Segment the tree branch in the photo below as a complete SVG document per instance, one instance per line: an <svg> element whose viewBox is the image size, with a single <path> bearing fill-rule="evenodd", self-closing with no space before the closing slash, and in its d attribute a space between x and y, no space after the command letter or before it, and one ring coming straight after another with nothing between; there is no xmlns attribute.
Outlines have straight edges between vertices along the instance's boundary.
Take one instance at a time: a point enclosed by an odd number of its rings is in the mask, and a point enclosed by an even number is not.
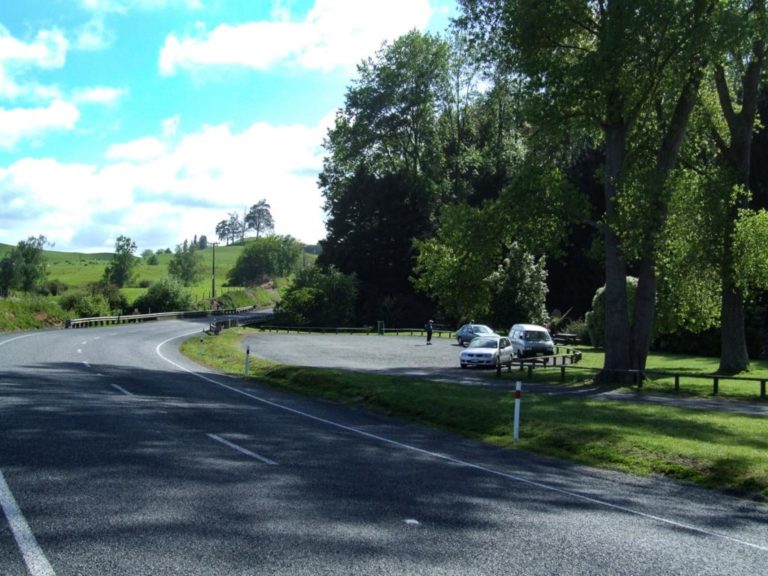
<svg viewBox="0 0 768 576"><path fill-rule="evenodd" d="M722 112L732 134L736 129L736 118L730 93L725 76L723 65L719 64L715 68L715 84Z"/></svg>

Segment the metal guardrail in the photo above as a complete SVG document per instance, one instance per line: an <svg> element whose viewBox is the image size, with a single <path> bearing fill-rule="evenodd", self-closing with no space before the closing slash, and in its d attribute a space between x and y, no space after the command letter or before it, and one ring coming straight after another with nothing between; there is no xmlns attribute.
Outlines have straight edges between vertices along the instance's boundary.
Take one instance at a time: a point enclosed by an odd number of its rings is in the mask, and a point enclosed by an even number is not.
<svg viewBox="0 0 768 576"><path fill-rule="evenodd" d="M338 334L376 334L413 335L426 336L426 330L422 328L392 328L380 329L374 326L366 327L325 327L264 325L259 328L266 332L307 333ZM433 330L433 337L441 338L444 337L452 338L456 331L450 330L436 330Z"/></svg>
<svg viewBox="0 0 768 576"><path fill-rule="evenodd" d="M201 318L210 316L235 315L250 311L255 310L254 306L231 309L219 310L189 311L169 312L146 314L123 315L81 318L68 320L64 326L68 328L77 328L114 325L118 324L137 323L167 319L192 318Z"/></svg>

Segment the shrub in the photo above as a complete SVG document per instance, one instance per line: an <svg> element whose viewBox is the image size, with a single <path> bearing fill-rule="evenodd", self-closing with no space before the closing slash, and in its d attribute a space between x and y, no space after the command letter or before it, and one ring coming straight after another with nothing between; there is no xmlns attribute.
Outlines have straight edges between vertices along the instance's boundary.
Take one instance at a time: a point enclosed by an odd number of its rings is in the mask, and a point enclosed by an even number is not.
<svg viewBox="0 0 768 576"><path fill-rule="evenodd" d="M313 267L299 271L292 286L288 288L275 310L279 322L298 325L335 326L348 326L354 321L354 313L358 290L358 283L356 277L347 275L333 269L326 271Z"/></svg>
<svg viewBox="0 0 768 576"><path fill-rule="evenodd" d="M90 294L81 292L77 293L68 294L62 297L59 302L62 308L71 312L73 316L80 318L87 318L113 315L108 299L103 294Z"/></svg>
<svg viewBox="0 0 768 576"><path fill-rule="evenodd" d="M64 293L68 289L68 285L57 279L45 281L40 289L40 293L44 296L58 296Z"/></svg>
<svg viewBox="0 0 768 576"><path fill-rule="evenodd" d="M193 306L191 296L185 292L181 284L175 280L170 278L166 278L152 284L147 291L147 292L135 300L134 306L142 313L181 311L190 310Z"/></svg>
<svg viewBox="0 0 768 576"><path fill-rule="evenodd" d="M587 327L587 322L583 319L575 319L567 323L565 327L564 332L576 335L577 341L581 343L590 344L591 342L589 331Z"/></svg>
<svg viewBox="0 0 768 576"><path fill-rule="evenodd" d="M590 341L591 345L597 347L604 347L605 343L605 310L604 297L605 286L598 288L593 298L592 305L592 309L586 314L585 318ZM638 282L637 278L631 277L627 277L628 314L630 319L633 312L636 291Z"/></svg>

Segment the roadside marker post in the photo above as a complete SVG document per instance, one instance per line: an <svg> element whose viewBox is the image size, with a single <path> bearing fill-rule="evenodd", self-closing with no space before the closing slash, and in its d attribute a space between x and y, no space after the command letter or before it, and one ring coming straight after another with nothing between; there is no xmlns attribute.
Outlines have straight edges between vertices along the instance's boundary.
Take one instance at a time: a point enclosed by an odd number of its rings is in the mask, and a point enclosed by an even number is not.
<svg viewBox="0 0 768 576"><path fill-rule="evenodd" d="M514 414L513 433L513 437L515 443L519 440L519 425L520 413L521 391L521 381L516 381L515 394Z"/></svg>
<svg viewBox="0 0 768 576"><path fill-rule="evenodd" d="M201 356L204 354L204 339L203 335L201 335L199 341L199 352Z"/></svg>
<svg viewBox="0 0 768 576"><path fill-rule="evenodd" d="M250 360L250 346L247 346L246 353L244 368L244 373L246 376L249 372Z"/></svg>

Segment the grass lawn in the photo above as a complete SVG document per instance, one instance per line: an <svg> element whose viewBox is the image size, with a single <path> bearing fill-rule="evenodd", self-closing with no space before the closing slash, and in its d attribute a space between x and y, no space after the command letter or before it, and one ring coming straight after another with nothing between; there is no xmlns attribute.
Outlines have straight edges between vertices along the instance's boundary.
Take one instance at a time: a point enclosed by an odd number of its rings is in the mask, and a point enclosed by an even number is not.
<svg viewBox="0 0 768 576"><path fill-rule="evenodd" d="M250 378L270 385L329 400L358 404L377 411L426 424L504 447L523 449L595 466L621 470L641 475L658 474L706 487L725 489L747 497L768 499L768 420L763 418L654 405L544 395L526 394L523 399L520 442L515 447L512 436L513 393L505 390L476 388L397 377L390 377L333 370L282 366L252 357ZM244 358L240 342L247 329L226 331L219 336L206 338L201 356L198 337L193 338L182 344L182 351L192 359L227 373L242 374Z"/></svg>
<svg viewBox="0 0 768 576"><path fill-rule="evenodd" d="M651 371L704 375L718 373L719 357L701 357L671 354L651 353L648 358L646 370ZM760 383L756 382L720 379L718 396L738 400L765 402L766 400L760 398ZM582 350L582 361L578 366L584 370L568 369L571 380L578 380L578 373L584 379L591 378L593 371L602 367L604 355L601 350L587 348ZM686 378L680 377L680 396L711 397L713 390L712 379ZM649 374L641 389L643 393L656 394L674 394L674 378ZM760 378L768 379L768 361L753 360L748 371L735 375L739 377ZM554 374L547 376L552 379ZM543 372L540 377L545 378Z"/></svg>

